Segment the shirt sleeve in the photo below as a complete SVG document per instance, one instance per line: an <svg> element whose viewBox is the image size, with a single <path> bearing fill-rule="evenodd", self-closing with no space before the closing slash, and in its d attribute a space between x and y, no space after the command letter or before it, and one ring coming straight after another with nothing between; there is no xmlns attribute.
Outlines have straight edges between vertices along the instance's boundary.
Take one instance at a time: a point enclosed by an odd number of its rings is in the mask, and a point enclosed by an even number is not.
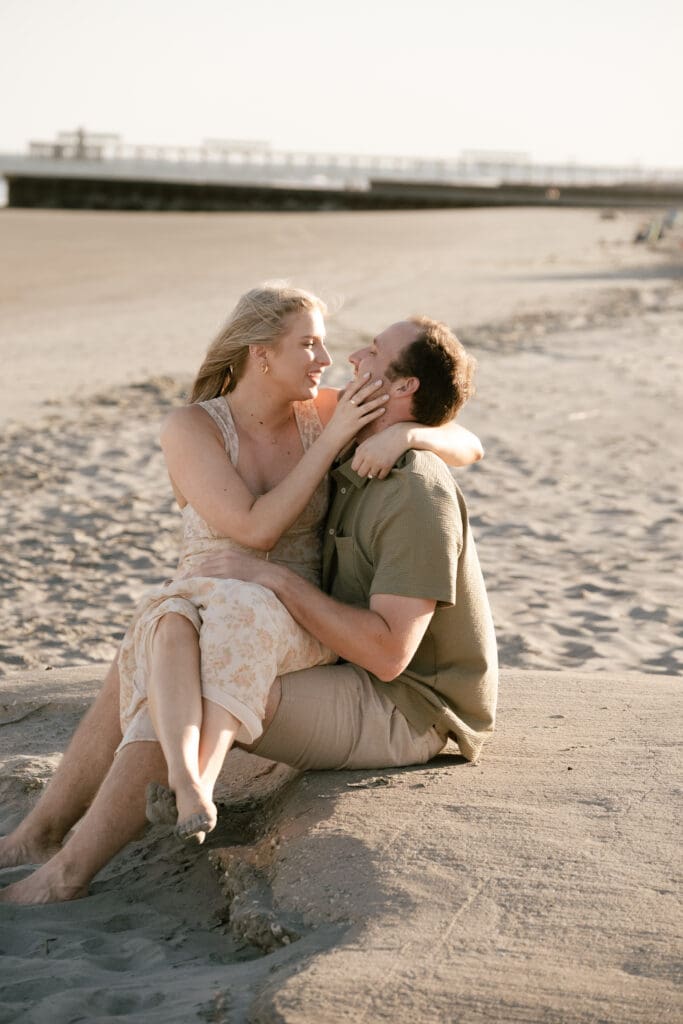
<svg viewBox="0 0 683 1024"><path fill-rule="evenodd" d="M387 488L378 512L372 537L372 561L374 570L370 593L430 599L441 605L455 605L458 561L462 548L463 524L456 486L446 466L436 456L422 452L409 452L404 460L380 486Z"/></svg>

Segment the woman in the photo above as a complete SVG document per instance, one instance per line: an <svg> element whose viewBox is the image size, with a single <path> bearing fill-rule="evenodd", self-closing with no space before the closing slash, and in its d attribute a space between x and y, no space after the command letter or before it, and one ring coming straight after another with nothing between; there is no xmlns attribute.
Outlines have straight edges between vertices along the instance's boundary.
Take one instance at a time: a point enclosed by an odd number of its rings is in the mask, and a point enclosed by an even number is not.
<svg viewBox="0 0 683 1024"><path fill-rule="evenodd" d="M336 456L366 424L382 415L385 396L381 381L357 380L341 392L320 388L321 375L331 361L325 347L324 304L312 294L284 286L267 285L243 295L224 330L212 344L195 382L189 407L172 412L162 431L162 445L172 485L184 519L184 542L176 579L144 597L120 651L122 743L159 738L167 762L170 786L176 797L178 835L202 839L217 823L212 791L225 756L235 740L249 744L259 738L268 690L254 685L253 665L269 668L257 674L263 679L336 660L336 655L298 625L270 590L230 579L184 578L217 549L237 546L284 563L317 583L320 558L320 532L327 508L327 471ZM428 429L429 446L452 464L465 464L477 458L477 441L466 430L449 426ZM408 424L403 437L392 434L390 452L378 460L378 443L366 443L357 459L366 472L372 466L381 476L408 446ZM245 627L238 635L226 636L225 609L229 606L233 623L237 604Z"/></svg>

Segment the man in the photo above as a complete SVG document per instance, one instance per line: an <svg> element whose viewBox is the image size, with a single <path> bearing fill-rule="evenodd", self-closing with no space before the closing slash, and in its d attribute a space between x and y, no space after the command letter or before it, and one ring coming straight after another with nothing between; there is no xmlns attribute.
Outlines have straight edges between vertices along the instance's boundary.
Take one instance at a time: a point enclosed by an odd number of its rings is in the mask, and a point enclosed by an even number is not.
<svg viewBox="0 0 683 1024"><path fill-rule="evenodd" d="M214 557L200 568L200 574L247 579L273 589L295 618L342 657L343 662L287 675L273 682L262 735L252 749L258 754L302 768L370 768L425 763L453 736L464 756L473 761L493 728L497 687L496 647L490 611L462 496L446 466L432 453L409 450L383 482L358 477L347 460L332 473L337 488L328 518L323 557L324 592L281 565L233 553ZM17 830L0 842L0 865L50 859L33 874L10 888L3 897L18 902L44 902L85 896L90 879L144 825L144 790L147 782L165 778L165 767L158 743L131 743L120 752L109 769L120 734L118 726L118 678L113 665L99 698L80 726L46 795ZM394 324L351 358L356 373L385 379L389 396L384 416L367 428L365 437L400 421L412 420L434 425L454 417L471 391L472 362L447 327L423 317ZM75 835L61 848L61 840L93 801Z"/></svg>
<svg viewBox="0 0 683 1024"><path fill-rule="evenodd" d="M270 696L279 709L253 752L303 768L362 768L419 763L436 754L453 734L464 757L475 760L493 725L497 680L497 661L492 619L462 496L445 464L429 451L407 451L383 482L360 478L351 467L351 458L332 472L336 492L328 516L323 552L323 592L284 566L236 553L219 554L202 566L200 574L249 580L273 590L295 619L345 660L342 664L294 673L277 681ZM443 324L423 318L394 324L351 358L357 376L370 371L373 379L383 378L390 397L385 415L366 428L359 441L397 422L413 420L433 426L454 417L470 392L472 364L459 342Z"/></svg>

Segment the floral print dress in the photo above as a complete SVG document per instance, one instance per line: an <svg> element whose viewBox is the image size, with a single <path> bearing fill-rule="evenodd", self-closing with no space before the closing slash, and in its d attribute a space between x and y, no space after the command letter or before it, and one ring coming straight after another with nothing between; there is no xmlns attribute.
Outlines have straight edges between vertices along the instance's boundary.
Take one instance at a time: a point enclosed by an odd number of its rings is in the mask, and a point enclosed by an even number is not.
<svg viewBox="0 0 683 1024"><path fill-rule="evenodd" d="M335 663L338 657L297 623L272 591L259 585L235 580L200 577L174 580L148 591L138 604L133 621L122 642L119 657L122 745L135 741L156 739L147 704L147 683L150 671L153 636L160 618L170 612L184 615L199 633L202 696L224 707L242 723L236 739L249 744L260 737L267 696L276 676L321 664ZM329 483L325 478L317 488L305 510L270 552L254 551L229 538L219 537L189 504L182 509L184 535L178 573L192 570L209 555L225 549L246 551L287 566L319 585L322 529L328 505ZM226 397L200 403L220 429L230 461L236 466L240 442ZM313 401L294 403L294 411L304 451L313 443L323 429Z"/></svg>

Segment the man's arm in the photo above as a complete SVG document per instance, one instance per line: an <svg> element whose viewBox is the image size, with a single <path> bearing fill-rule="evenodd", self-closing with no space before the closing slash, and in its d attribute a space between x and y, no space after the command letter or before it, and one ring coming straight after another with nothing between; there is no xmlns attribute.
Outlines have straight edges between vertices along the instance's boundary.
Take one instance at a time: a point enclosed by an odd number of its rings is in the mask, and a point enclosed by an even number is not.
<svg viewBox="0 0 683 1024"><path fill-rule="evenodd" d="M212 557L199 567L197 575L239 579L257 583L272 590L287 608L293 618L318 639L346 660L366 669L382 680L389 681L401 674L413 657L432 617L436 604L435 600L380 594L371 596L369 608L359 608L337 601L303 578L285 567L240 553L226 552Z"/></svg>

